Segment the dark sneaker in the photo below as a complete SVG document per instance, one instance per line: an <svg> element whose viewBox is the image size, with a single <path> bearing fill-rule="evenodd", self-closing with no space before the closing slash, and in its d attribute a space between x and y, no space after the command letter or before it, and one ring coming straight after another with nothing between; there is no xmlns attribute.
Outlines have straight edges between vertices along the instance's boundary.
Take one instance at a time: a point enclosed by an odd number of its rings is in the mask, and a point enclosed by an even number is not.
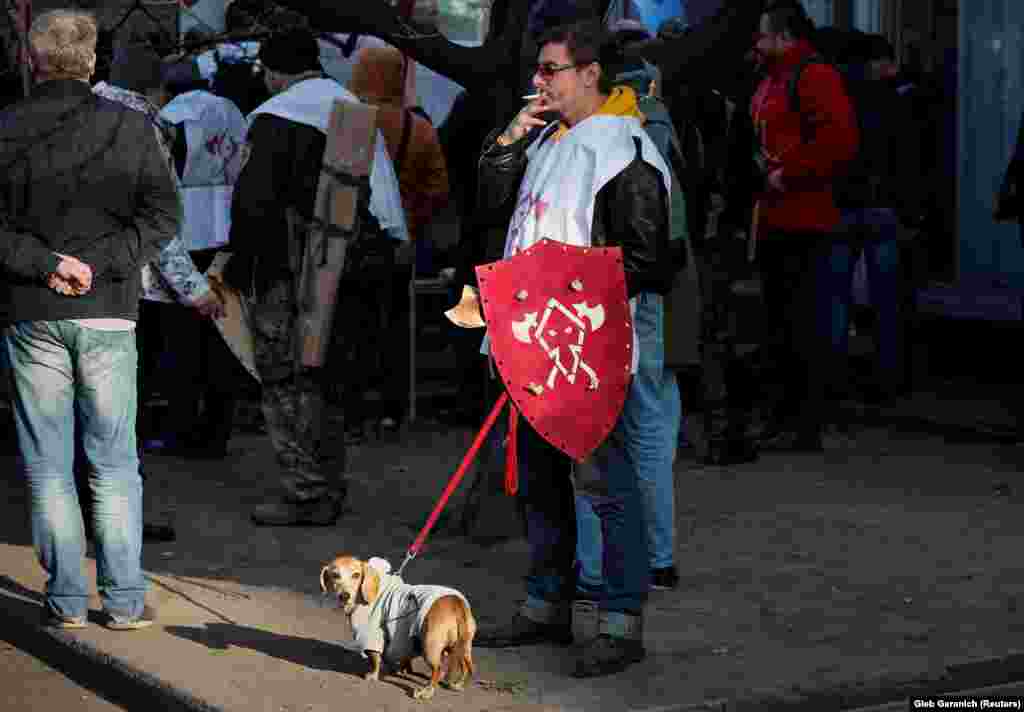
<svg viewBox="0 0 1024 712"><path fill-rule="evenodd" d="M43 610L42 625L47 628L67 630L78 629L85 629L87 626L87 621L85 616L65 616L55 613L47 608Z"/></svg>
<svg viewBox="0 0 1024 712"><path fill-rule="evenodd" d="M318 499L309 502L297 503L281 500L258 506L251 515L253 522L259 525L270 526L330 526L336 522L342 511L344 497L336 493L330 493Z"/></svg>
<svg viewBox="0 0 1024 712"><path fill-rule="evenodd" d="M222 460L227 459L229 452L227 446L223 444L191 444L178 448L172 454L182 458L196 460Z"/></svg>
<svg viewBox="0 0 1024 712"><path fill-rule="evenodd" d="M543 644L568 645L572 643L572 631L569 624L545 624L537 623L519 614L511 622L503 626L478 632L474 640L474 645L483 648L501 648Z"/></svg>
<svg viewBox="0 0 1024 712"><path fill-rule="evenodd" d="M131 619L116 619L108 614L103 621L102 625L110 630L121 631L132 631L144 629L152 626L155 622L155 613L149 606L145 606L142 615L137 618Z"/></svg>
<svg viewBox="0 0 1024 712"><path fill-rule="evenodd" d="M758 449L754 443L743 440L732 440L730 441L712 441L708 443L707 451L701 460L702 464L712 466L726 466L751 463L758 460Z"/></svg>
<svg viewBox="0 0 1024 712"><path fill-rule="evenodd" d="M797 453L819 453L824 452L824 448L821 433L803 433L792 431L784 431L775 436L760 442L761 449L767 451Z"/></svg>
<svg viewBox="0 0 1024 712"><path fill-rule="evenodd" d="M173 525L169 522L162 521L158 522L151 522L143 521L143 541L172 542L176 540L176 531Z"/></svg>
<svg viewBox="0 0 1024 712"><path fill-rule="evenodd" d="M603 632L592 643L582 649L573 674L578 678L586 678L604 676L622 672L631 665L643 660L645 656L645 649L640 641L614 637Z"/></svg>
<svg viewBox="0 0 1024 712"><path fill-rule="evenodd" d="M651 569L650 576L651 580L650 587L653 590L674 590L679 586L680 578L675 566Z"/></svg>

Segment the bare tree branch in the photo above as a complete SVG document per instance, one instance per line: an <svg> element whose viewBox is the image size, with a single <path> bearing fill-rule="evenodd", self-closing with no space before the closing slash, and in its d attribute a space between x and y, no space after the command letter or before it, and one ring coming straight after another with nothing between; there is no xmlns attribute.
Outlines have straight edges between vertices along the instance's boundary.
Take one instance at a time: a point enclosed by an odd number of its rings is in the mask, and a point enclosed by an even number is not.
<svg viewBox="0 0 1024 712"><path fill-rule="evenodd" d="M698 84L721 81L736 75L751 44L766 0L724 0L723 6L713 15L692 28L685 36L667 41L658 39L630 45L625 48L626 55L639 56L658 66L662 73L662 81L666 86L678 82Z"/></svg>
<svg viewBox="0 0 1024 712"><path fill-rule="evenodd" d="M340 2L328 5L316 0L275 0L279 4L308 18L310 26L319 32L353 32L375 36L395 46L423 65L447 77L471 91L488 90L495 82L517 73L522 39L529 9L529 0L510 0L495 3L495 10L504 10L499 34L492 33L481 47L464 47L450 41L434 28L423 28L400 18L396 10L383 2Z"/></svg>

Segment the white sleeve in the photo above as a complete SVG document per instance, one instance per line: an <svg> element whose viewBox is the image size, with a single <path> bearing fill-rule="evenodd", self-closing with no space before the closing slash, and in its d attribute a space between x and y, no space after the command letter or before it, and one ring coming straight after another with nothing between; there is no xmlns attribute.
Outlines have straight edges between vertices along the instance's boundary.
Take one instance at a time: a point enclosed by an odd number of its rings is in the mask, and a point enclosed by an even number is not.
<svg viewBox="0 0 1024 712"><path fill-rule="evenodd" d="M378 128L375 149L375 154L370 176L370 186L371 192L369 208L370 212L379 222L382 228L394 239L404 242L409 241L409 235L401 199L400 188L393 164L388 154L382 133Z"/></svg>

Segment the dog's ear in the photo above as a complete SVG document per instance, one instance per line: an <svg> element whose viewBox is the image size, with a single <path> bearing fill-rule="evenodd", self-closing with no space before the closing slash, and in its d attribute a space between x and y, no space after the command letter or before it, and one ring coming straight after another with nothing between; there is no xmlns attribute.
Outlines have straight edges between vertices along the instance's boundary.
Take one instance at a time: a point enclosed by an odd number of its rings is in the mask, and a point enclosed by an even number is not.
<svg viewBox="0 0 1024 712"><path fill-rule="evenodd" d="M322 593L326 594L329 592L326 581L326 575L329 569L330 569L330 565L326 565L322 567L320 574L320 584Z"/></svg>
<svg viewBox="0 0 1024 712"><path fill-rule="evenodd" d="M380 583L380 575L373 567L364 562L362 564L362 580L360 584L360 594L367 605L372 605L379 595Z"/></svg>

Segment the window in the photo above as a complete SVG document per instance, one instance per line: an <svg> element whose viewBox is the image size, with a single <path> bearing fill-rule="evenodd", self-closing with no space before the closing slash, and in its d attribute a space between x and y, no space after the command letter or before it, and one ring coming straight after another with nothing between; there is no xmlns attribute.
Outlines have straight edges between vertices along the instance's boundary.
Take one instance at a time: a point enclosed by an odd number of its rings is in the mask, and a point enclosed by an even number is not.
<svg viewBox="0 0 1024 712"><path fill-rule="evenodd" d="M816 26L829 26L834 24L834 0L801 0L808 14Z"/></svg>
<svg viewBox="0 0 1024 712"><path fill-rule="evenodd" d="M455 42L475 44L482 42L485 29L485 20L491 4L491 0L435 0L438 7L438 26L442 33L450 40Z"/></svg>
<svg viewBox="0 0 1024 712"><path fill-rule="evenodd" d="M866 33L876 34L881 32L881 4L880 0L853 0L853 27L856 29Z"/></svg>

